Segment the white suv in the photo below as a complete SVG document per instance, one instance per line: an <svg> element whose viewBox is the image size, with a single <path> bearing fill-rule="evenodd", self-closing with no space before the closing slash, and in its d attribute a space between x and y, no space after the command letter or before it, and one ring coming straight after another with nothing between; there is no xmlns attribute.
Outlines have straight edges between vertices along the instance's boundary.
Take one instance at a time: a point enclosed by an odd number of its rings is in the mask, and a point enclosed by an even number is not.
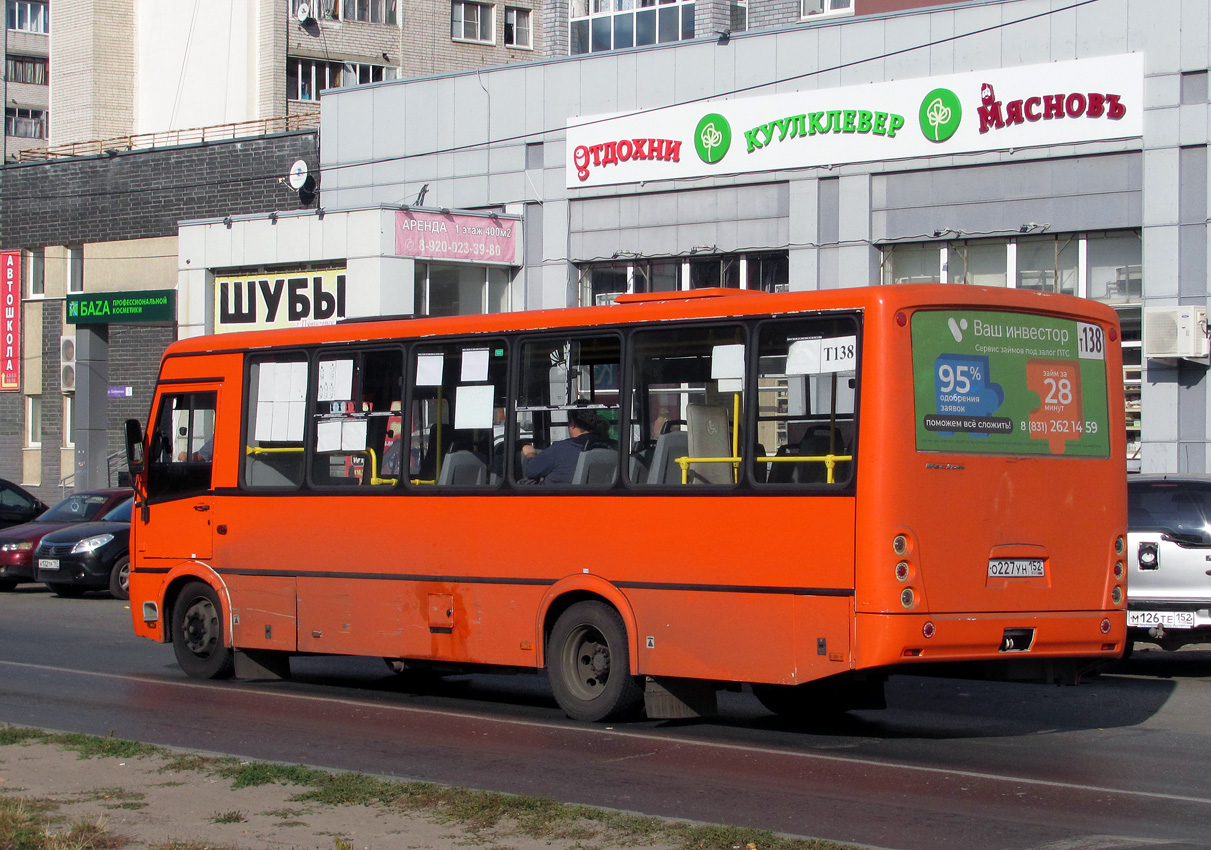
<svg viewBox="0 0 1211 850"><path fill-rule="evenodd" d="M1153 642L1170 651L1187 644L1211 641L1211 475L1170 474L1131 476L1128 480L1128 649L1132 640Z"/></svg>

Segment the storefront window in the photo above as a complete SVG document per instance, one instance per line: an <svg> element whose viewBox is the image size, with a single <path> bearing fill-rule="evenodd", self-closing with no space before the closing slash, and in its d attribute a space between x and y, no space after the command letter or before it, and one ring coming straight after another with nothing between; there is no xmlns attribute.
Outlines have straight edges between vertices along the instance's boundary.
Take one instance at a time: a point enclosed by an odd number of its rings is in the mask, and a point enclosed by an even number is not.
<svg viewBox="0 0 1211 850"><path fill-rule="evenodd" d="M1113 304L1141 303L1142 295L1142 245L1140 234L1135 231L1089 235L1087 243L1086 276L1086 293L1089 298Z"/></svg>
<svg viewBox="0 0 1211 850"><path fill-rule="evenodd" d="M1072 235L1020 239L1017 243L1017 288L1077 295L1078 240Z"/></svg>
<svg viewBox="0 0 1211 850"><path fill-rule="evenodd" d="M923 245L901 244L886 246L883 255L883 284L893 284L931 282L939 282L941 278L941 243L931 243Z"/></svg>
<svg viewBox="0 0 1211 850"><path fill-rule="evenodd" d="M507 269L469 265L417 262L415 268L415 309L417 313L432 316L468 315L503 312L509 310L509 273Z"/></svg>
<svg viewBox="0 0 1211 850"><path fill-rule="evenodd" d="M623 261L581 265L581 305L590 306L612 303L618 295L626 293L654 293L717 287L775 292L789 291L789 256L787 252L772 252L759 254L728 254L698 255L682 258Z"/></svg>
<svg viewBox="0 0 1211 850"><path fill-rule="evenodd" d="M1008 285L1007 264L1007 242L1002 240L953 242L948 245L947 270L946 282L963 284L1004 287Z"/></svg>

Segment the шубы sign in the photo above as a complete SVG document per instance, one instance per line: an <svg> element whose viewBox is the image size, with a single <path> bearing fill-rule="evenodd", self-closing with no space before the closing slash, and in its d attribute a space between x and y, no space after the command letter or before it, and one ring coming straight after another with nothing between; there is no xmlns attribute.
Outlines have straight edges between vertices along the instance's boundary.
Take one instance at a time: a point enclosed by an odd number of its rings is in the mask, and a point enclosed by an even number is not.
<svg viewBox="0 0 1211 850"><path fill-rule="evenodd" d="M175 320L175 290L148 290L140 291L110 292L67 295L67 323L72 324L151 322L171 322Z"/></svg>

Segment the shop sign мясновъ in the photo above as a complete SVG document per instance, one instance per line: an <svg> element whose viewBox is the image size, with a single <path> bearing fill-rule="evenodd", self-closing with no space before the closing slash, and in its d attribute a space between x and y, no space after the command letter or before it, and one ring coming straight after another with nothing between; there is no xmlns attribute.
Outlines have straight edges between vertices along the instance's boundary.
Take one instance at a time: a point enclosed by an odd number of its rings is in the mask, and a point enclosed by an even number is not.
<svg viewBox="0 0 1211 850"><path fill-rule="evenodd" d="M612 116L574 118L569 121L566 170L569 188L811 167L1139 137L1143 132L1143 58L1138 53L840 88L696 103Z"/></svg>

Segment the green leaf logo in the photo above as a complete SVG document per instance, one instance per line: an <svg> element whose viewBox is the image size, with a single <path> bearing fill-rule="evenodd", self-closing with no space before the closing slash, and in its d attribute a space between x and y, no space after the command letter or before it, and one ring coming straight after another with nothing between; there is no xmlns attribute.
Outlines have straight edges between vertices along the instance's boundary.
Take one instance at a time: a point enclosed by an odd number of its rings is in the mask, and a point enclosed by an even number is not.
<svg viewBox="0 0 1211 850"><path fill-rule="evenodd" d="M938 143L946 141L954 135L961 123L962 109L958 96L948 89L940 88L932 91L924 97L920 110L920 124L922 132L926 138L933 142Z"/></svg>
<svg viewBox="0 0 1211 850"><path fill-rule="evenodd" d="M726 154L730 146L732 135L730 125L726 118L719 114L712 113L704 116L697 125L694 137L695 148L701 160L708 164L714 164L720 161Z"/></svg>

